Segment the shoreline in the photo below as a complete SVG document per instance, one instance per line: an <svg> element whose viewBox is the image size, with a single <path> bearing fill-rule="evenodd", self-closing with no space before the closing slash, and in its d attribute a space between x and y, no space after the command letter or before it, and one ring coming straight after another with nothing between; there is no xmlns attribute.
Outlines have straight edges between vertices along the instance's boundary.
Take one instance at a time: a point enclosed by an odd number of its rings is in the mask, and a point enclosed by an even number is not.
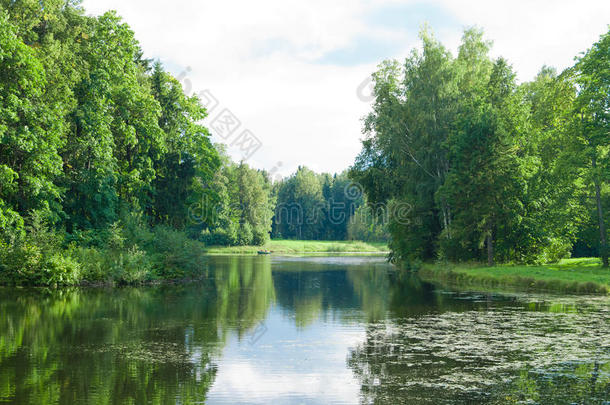
<svg viewBox="0 0 610 405"><path fill-rule="evenodd" d="M570 294L593 294L610 295L610 271L596 264L597 259L589 258L571 259L564 260L557 264L521 266L517 265L499 265L491 267L479 264L431 263L423 263L417 272L422 279L426 281L446 283L451 286L493 289L508 289L531 292L552 292Z"/></svg>
<svg viewBox="0 0 610 405"><path fill-rule="evenodd" d="M205 248L206 254L213 255L256 255L261 250L265 250L275 254L344 254L388 254L389 250L387 244L379 242L345 241L328 241L306 240L272 240L261 246L209 246Z"/></svg>
<svg viewBox="0 0 610 405"><path fill-rule="evenodd" d="M293 252L273 251L267 255L279 257L280 256L298 256L321 255L330 255L337 256L348 255L355 256L359 255L368 256L384 256L390 253L389 251L319 251ZM212 252L206 252L206 256L257 256L258 252L219 252L216 251Z"/></svg>

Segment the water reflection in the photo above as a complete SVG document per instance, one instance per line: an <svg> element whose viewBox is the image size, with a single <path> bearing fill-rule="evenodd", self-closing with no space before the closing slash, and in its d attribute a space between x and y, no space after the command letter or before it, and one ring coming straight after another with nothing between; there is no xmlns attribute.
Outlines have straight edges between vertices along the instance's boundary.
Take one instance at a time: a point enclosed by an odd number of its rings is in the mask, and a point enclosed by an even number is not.
<svg viewBox="0 0 610 405"><path fill-rule="evenodd" d="M608 298L544 297L539 296L503 297L491 294L453 293L430 291L429 287L403 275L397 277L389 290L389 306L391 314L384 319L367 324L365 341L350 350L347 363L361 384L361 402L402 404L421 403L557 403L607 403L610 398L610 321Z"/></svg>
<svg viewBox="0 0 610 405"><path fill-rule="evenodd" d="M133 289L37 291L0 289L0 402L20 404L227 403L382 403L600 403L610 400L610 302L606 297L556 297L532 295L501 296L493 294L445 291L408 274L400 273L377 258L295 258L222 256L210 258L205 280L198 284L159 286Z"/></svg>
<svg viewBox="0 0 610 405"><path fill-rule="evenodd" d="M221 271L210 270L211 277L200 285L171 285L133 289L108 290L18 291L2 290L0 304L0 402L65 404L82 403L177 403L202 403L218 371L214 359L219 356L228 336L232 333L242 337L264 318L274 296L270 265L257 265L250 260L234 258L219 264Z"/></svg>
<svg viewBox="0 0 610 405"><path fill-rule="evenodd" d="M77 291L53 292L44 297L3 292L0 308L1 317L0 360L0 401L16 403L67 404L80 402L97 403L144 403L150 400L160 403L173 403L176 397L192 400L204 398L217 371L210 359L218 336L215 327L192 327L208 324L213 309L190 298L195 291L186 292L179 289L152 289L112 291ZM205 346L197 345L199 341L210 342ZM184 322L176 323L180 317Z"/></svg>

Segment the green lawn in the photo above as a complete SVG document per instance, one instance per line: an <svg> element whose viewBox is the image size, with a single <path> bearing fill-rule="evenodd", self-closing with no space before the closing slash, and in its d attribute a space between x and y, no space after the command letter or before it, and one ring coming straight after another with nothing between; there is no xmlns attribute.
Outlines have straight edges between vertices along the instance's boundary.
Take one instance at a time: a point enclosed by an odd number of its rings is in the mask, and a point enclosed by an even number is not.
<svg viewBox="0 0 610 405"><path fill-rule="evenodd" d="M602 269L600 260L595 258L579 258L577 259L566 259L557 264L537 266L514 265L502 265L491 267L482 265L430 264L424 264L420 270L420 274L425 278L438 279L462 285L481 285L491 287L514 287L530 289L580 293L610 293L610 269Z"/></svg>
<svg viewBox="0 0 610 405"><path fill-rule="evenodd" d="M313 241L291 240L272 240L263 246L234 246L230 247L222 246L212 246L207 249L207 253L214 254L255 254L260 250L267 250L277 254L297 254L320 253L384 253L388 251L387 244L374 242L350 241Z"/></svg>

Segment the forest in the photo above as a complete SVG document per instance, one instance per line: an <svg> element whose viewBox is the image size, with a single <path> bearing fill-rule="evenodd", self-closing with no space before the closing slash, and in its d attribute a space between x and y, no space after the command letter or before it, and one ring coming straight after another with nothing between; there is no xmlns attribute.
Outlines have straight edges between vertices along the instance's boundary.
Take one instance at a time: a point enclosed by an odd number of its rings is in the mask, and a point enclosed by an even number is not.
<svg viewBox="0 0 610 405"><path fill-rule="evenodd" d="M405 264L430 260L547 263L571 256L600 256L608 266L607 224L609 215L610 85L610 34L606 34L562 73L545 66L533 81L519 84L508 60L490 57L491 44L478 29L466 29L457 57L452 55L427 29L421 32L422 45L403 62L385 60L375 74L375 98L371 113L365 116L363 148L352 167L341 174L318 174L304 166L288 177L273 182L268 172L250 167L246 162L232 162L223 145L213 143L208 129L201 124L207 113L197 96L186 96L180 83L158 61L146 59L132 29L113 11L97 17L87 16L78 1L0 0L0 284L62 285L104 282L128 284L152 280L197 277L207 246L263 245L270 239L389 241L392 261Z"/></svg>
<svg viewBox="0 0 610 405"><path fill-rule="evenodd" d="M426 29L421 32L421 45L403 61L384 61L374 75L375 95L372 110L364 119L362 151L350 171L350 176L364 187L369 203L407 202L412 206L407 219L391 217L389 225L392 259L409 266L426 261L508 263L551 263L567 257L597 256L608 267L608 225L610 201L610 32L603 35L592 47L576 57L574 65L561 72L545 65L532 81L519 83L509 60L490 57L491 44L479 29L466 29L455 56Z"/></svg>
<svg viewBox="0 0 610 405"><path fill-rule="evenodd" d="M274 237L347 240L349 219L358 208L365 214L361 192L347 201L342 191L349 181L345 175L316 174L304 167L288 178L274 184L267 172L249 167L246 162L232 162L222 145L213 144L208 129L201 124L207 113L197 96L186 96L179 81L157 61L146 59L133 31L112 11L97 17L86 16L78 0L21 1L1 0L0 11L0 283L46 285L100 282L135 283L152 279L195 277L201 266L205 245L263 245L273 232ZM381 239L387 237L371 216L361 215L353 227L352 238ZM281 213L288 206L296 216L275 221L276 203ZM331 201L336 215L330 218Z"/></svg>

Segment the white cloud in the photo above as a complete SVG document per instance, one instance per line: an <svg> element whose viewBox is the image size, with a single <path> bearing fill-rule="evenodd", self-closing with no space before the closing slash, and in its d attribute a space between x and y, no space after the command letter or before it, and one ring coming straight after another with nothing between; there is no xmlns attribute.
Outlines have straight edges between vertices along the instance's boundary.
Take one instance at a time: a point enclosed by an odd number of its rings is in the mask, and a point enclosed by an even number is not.
<svg viewBox="0 0 610 405"><path fill-rule="evenodd" d="M311 402L321 403L321 399L328 403L358 403L360 386L351 375L351 371L344 368L330 370L326 373L316 372L307 373L287 368L275 373L268 370L261 370L261 366L255 366L246 362L238 363L225 363L219 368L219 372L208 395L208 402L213 403L225 403L229 402L238 403L265 404L272 403L295 403L296 399L307 399Z"/></svg>
<svg viewBox="0 0 610 405"><path fill-rule="evenodd" d="M85 0L84 5L88 13L99 14L108 9L116 9L133 28L147 56L159 58L175 75L190 65L189 77L195 90L209 89L228 108L262 141L263 147L248 161L255 166L268 169L283 161L282 174L288 174L301 163L320 171L340 171L349 166L360 149L361 118L370 107L356 97L357 86L375 69L376 59L363 64L341 64L320 63L318 59L332 51L356 45L365 38L385 38L397 44L393 53L381 57L403 57L414 44L419 26L410 26L400 30L372 25L366 18L371 11L392 4L422 4L417 1L340 0L331 2L320 0L205 1L179 0L170 3L157 0ZM564 69L577 53L586 49L607 29L607 19L610 14L610 1L530 1L439 0L434 4L444 13L454 17L458 24L437 26L439 38L453 48L458 45L462 26L478 25L485 29L489 38L495 41L494 53L509 58L523 80L531 79L544 63Z"/></svg>
<svg viewBox="0 0 610 405"><path fill-rule="evenodd" d="M610 21L610 2L603 0L583 0L579 1L567 0L524 0L502 1L470 0L463 1L441 0L443 5L467 25L477 25L483 27L488 38L494 40L494 54L503 56L509 60L516 69L522 81L531 80L544 64L555 67L561 70L573 64L574 57L588 48L597 41L602 33L607 32Z"/></svg>
<svg viewBox="0 0 610 405"><path fill-rule="evenodd" d="M230 339L217 362L218 372L207 396L207 403L291 404L296 403L358 403L361 385L350 368L346 367L346 360L349 350L365 340L365 333L361 326L327 323L323 321L317 322L303 329L295 328L293 319L285 319L278 308L273 308L265 321L269 329L255 345L238 341L235 336Z"/></svg>

